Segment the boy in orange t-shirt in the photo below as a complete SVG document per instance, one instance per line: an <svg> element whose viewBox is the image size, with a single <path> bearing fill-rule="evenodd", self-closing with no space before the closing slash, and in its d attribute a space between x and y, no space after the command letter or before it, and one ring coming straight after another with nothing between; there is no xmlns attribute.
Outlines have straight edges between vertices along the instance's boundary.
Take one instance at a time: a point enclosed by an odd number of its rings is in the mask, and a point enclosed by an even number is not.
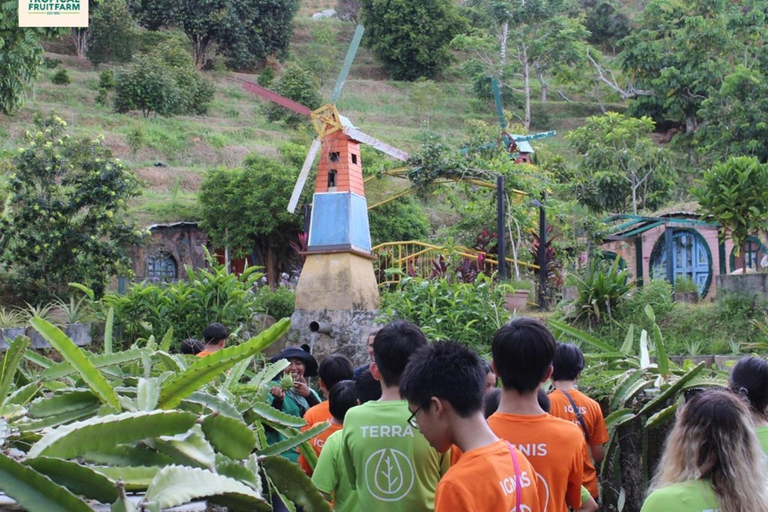
<svg viewBox="0 0 768 512"><path fill-rule="evenodd" d="M449 469L439 482L436 490L434 512L470 511L474 512L509 511L541 511L536 473L530 463L522 453L495 435L485 421L483 413L483 397L487 372L480 358L465 346L455 342L437 342L424 346L411 356L400 382L400 393L407 401L412 414L408 421L411 426L420 430L429 442L438 452L444 453L455 444L463 453L459 461Z"/></svg>
<svg viewBox="0 0 768 512"><path fill-rule="evenodd" d="M583 436L578 428L571 423L549 415L539 405L537 397L539 387L552 375L552 363L556 349L556 343L550 331L538 320L527 317L518 317L497 331L492 342L493 369L502 381L503 388L499 408L488 420L491 430L497 435L513 444L529 459L539 478L539 495L542 512L567 512L568 506L578 510L581 506L581 487L583 479Z"/></svg>
<svg viewBox="0 0 768 512"><path fill-rule="evenodd" d="M330 391L328 403L331 415L330 426L325 430L310 440L310 443L318 458L326 441L330 435L342 429L345 416L348 410L358 404L355 388L355 382L351 380L345 380L335 384ZM303 454L300 454L298 461L298 465L308 476L312 477L313 471Z"/></svg>
<svg viewBox="0 0 768 512"><path fill-rule="evenodd" d="M605 453L604 444L609 440L605 421L601 409L598 403L574 388L585 365L585 361L581 350L574 345L560 343L557 348L553 366L552 380L556 389L549 396L551 407L550 414L573 423L581 429L590 454L584 460L584 485L589 491L593 498L597 500L599 496L596 466L604 459Z"/></svg>
<svg viewBox="0 0 768 512"><path fill-rule="evenodd" d="M321 361L318 369L318 373L321 391L323 392L324 396L328 397L331 390L336 383L353 378L353 367L351 362L347 357L342 354L330 354ZM329 401L326 400L308 409L303 417L307 424L301 430L302 432L309 429L315 424L332 420L332 416L329 409Z"/></svg>

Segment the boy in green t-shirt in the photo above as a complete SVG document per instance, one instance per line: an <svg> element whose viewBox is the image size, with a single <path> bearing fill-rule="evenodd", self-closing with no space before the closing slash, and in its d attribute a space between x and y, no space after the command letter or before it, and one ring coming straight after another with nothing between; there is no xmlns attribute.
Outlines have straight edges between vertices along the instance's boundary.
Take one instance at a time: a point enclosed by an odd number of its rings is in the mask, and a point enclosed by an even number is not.
<svg viewBox="0 0 768 512"><path fill-rule="evenodd" d="M371 373L381 383L382 395L380 399L352 409L347 413L341 439L343 459L352 489L356 491L360 509L369 512L431 512L434 508L434 495L438 481L450 465L450 456L435 451L420 432L408 424L410 414L407 403L399 394L400 378L411 355L419 348L427 344L427 340L418 327L406 321L397 321L379 330L374 341L374 361L371 365Z"/></svg>

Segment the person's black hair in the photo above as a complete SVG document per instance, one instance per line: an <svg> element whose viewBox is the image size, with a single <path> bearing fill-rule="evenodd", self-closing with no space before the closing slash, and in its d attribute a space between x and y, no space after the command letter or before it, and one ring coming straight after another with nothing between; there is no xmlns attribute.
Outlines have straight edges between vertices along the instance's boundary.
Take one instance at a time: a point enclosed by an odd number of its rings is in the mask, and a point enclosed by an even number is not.
<svg viewBox="0 0 768 512"><path fill-rule="evenodd" d="M537 393L537 400L540 407L547 413L549 413L551 409L551 402L547 394L544 390L540 388Z"/></svg>
<svg viewBox="0 0 768 512"><path fill-rule="evenodd" d="M180 350L181 354L195 355L199 353L204 350L204 344L200 341L196 339L192 338L188 338L181 343Z"/></svg>
<svg viewBox="0 0 768 512"><path fill-rule="evenodd" d="M753 412L759 413L761 415L766 415L766 409L768 406L768 361L758 357L752 356L741 358L733 367L730 379L730 386L733 391L747 399Z"/></svg>
<svg viewBox="0 0 768 512"><path fill-rule="evenodd" d="M409 402L425 409L429 408L432 396L449 402L460 417L466 418L477 412L482 410L486 376L487 374L480 358L463 344L452 341L441 341L424 346L411 356L400 382L400 395Z"/></svg>
<svg viewBox="0 0 768 512"><path fill-rule="evenodd" d="M343 423L347 411L358 404L355 389L355 381L351 380L343 380L334 384L329 393L329 410L332 416L338 421Z"/></svg>
<svg viewBox="0 0 768 512"><path fill-rule="evenodd" d="M558 381L562 380L569 381L576 380L585 367L585 360L582 351L576 345L565 343L558 343L553 363L553 370L552 381Z"/></svg>
<svg viewBox="0 0 768 512"><path fill-rule="evenodd" d="M381 383L374 378L369 369L365 369L360 374L355 381L355 388L357 400L362 404L371 401L376 401L381 397L382 393Z"/></svg>
<svg viewBox="0 0 768 512"><path fill-rule="evenodd" d="M331 390L337 382L353 379L354 369L350 360L342 354L330 354L320 362L319 367L318 374L326 389Z"/></svg>
<svg viewBox="0 0 768 512"><path fill-rule="evenodd" d="M220 323L212 323L207 326L203 332L203 339L206 345L209 344L216 344L222 340L227 338L229 334L225 326Z"/></svg>
<svg viewBox="0 0 768 512"><path fill-rule="evenodd" d="M484 369L485 369L486 373L486 375L489 373L495 373L492 368L490 363L483 359L482 361Z"/></svg>
<svg viewBox="0 0 768 512"><path fill-rule="evenodd" d="M415 325L406 321L398 320L383 327L376 335L374 341L374 358L385 386L399 386L401 376L411 355L423 346L427 345L428 341L422 331Z"/></svg>
<svg viewBox="0 0 768 512"><path fill-rule="evenodd" d="M486 419L488 418L496 412L500 404L501 392L503 391L499 388L494 388L484 394L484 415Z"/></svg>
<svg viewBox="0 0 768 512"><path fill-rule="evenodd" d="M513 389L519 392L533 391L537 388L545 377L554 359L556 348L556 342L552 334L541 321L528 317L517 317L497 331L493 338L492 345L492 353L494 365L505 389Z"/></svg>

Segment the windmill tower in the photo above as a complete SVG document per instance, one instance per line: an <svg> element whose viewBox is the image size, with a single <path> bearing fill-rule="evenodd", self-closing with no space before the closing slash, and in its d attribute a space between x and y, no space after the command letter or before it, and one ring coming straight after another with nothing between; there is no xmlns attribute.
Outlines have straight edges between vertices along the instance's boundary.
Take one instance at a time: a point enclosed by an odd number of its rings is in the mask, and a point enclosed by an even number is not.
<svg viewBox="0 0 768 512"><path fill-rule="evenodd" d="M363 34L363 27L358 25L329 104L313 110L251 83L244 84L247 90L311 118L318 135L310 147L288 205L288 212L294 212L315 159L319 155L318 171L315 183L306 258L296 289L295 312L292 317L291 337L296 341L309 343L320 356L333 352L342 352L357 363L366 360L365 341L374 323L379 303L379 294L371 256L371 241L362 171L360 144L365 143L399 160L407 161L407 154L360 131L347 119L339 114L335 104L339 97Z"/></svg>

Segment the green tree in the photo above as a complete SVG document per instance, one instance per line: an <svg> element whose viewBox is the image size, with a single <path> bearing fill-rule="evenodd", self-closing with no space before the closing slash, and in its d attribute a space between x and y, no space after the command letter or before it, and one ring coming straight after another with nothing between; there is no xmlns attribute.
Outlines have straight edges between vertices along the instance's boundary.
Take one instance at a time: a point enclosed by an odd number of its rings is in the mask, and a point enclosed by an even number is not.
<svg viewBox="0 0 768 512"><path fill-rule="evenodd" d="M14 159L15 170L10 177L8 207L0 221L4 239L0 245L5 247L1 258L19 278L15 288L20 297L31 299L67 295L68 283L74 281L86 284L101 295L110 276L128 271L127 249L142 238L126 212L126 202L140 193L136 179L103 145L101 136L98 140L73 140L65 132L66 123L58 117L51 116L45 119L36 118L34 131L28 134L28 146L21 149Z"/></svg>
<svg viewBox="0 0 768 512"><path fill-rule="evenodd" d="M86 54L91 63L95 66L108 62L128 62L132 60L136 37L135 24L126 4L125 0L104 0L100 5L99 3L90 16L87 38L88 42Z"/></svg>
<svg viewBox="0 0 768 512"><path fill-rule="evenodd" d="M266 268L268 282L273 286L277 283L281 266L285 270L285 262L290 254L289 244L301 230L301 218L287 212L286 207L296 179L296 170L274 159L260 156L248 156L242 169L230 169L218 168L209 172L200 188L199 199L202 209L202 226L206 231L212 243L220 247L228 247L234 257L256 254L258 263Z"/></svg>
<svg viewBox="0 0 768 512"><path fill-rule="evenodd" d="M671 183L672 172L669 168L667 150L655 146L648 136L653 131L654 123L649 117L635 118L609 111L606 115L589 117L585 125L569 133L566 137L570 144L579 154L573 187L580 202L594 211L624 212L629 209L636 215L639 207L645 208L659 205L665 198Z"/></svg>
<svg viewBox="0 0 768 512"><path fill-rule="evenodd" d="M762 71L740 67L725 78L720 89L712 93L710 97L702 102L702 107L698 112L703 124L694 136L694 142L703 156L710 161L723 161L732 156L754 156L762 162L768 162L768 79Z"/></svg>
<svg viewBox="0 0 768 512"><path fill-rule="evenodd" d="M755 157L730 157L726 162L716 164L703 174L701 182L692 191L699 202L702 212L710 216L720 224L722 237L730 233L737 254L749 235L766 228L768 222L768 164L761 164ZM746 271L746 261L744 261L744 271Z"/></svg>
<svg viewBox="0 0 768 512"><path fill-rule="evenodd" d="M633 77L638 87L652 94L636 97L631 106L634 114L647 115L658 121L673 121L685 126L686 132L693 133L700 127L699 111L704 100L721 87L724 77L732 72L739 63L765 68L766 49L763 43L768 36L764 5L748 0L729 1L723 0L694 0L690 2L680 2L676 0L654 0L645 7L638 21L639 27L619 43L621 50L620 57L626 72Z"/></svg>
<svg viewBox="0 0 768 512"><path fill-rule="evenodd" d="M391 76L398 80L414 80L420 77L433 77L442 71L451 60L450 43L455 36L464 30L465 22L452 0L362 0L362 21L366 28L364 43L384 65Z"/></svg>
<svg viewBox="0 0 768 512"><path fill-rule="evenodd" d="M480 0L479 3L492 21L492 27L477 27L468 34L457 37L454 41L454 48L471 52L473 58L465 62L464 69L473 74L476 80L495 75L501 86L523 94L524 100L524 115L522 120L526 129L531 127L531 112L532 80L538 80L541 86L542 102L547 102L549 84L548 79L561 68L581 62L585 54L583 41L589 35L580 20L569 17L568 6L564 0L529 0L525 2L515 2L504 0ZM523 83L521 89L512 89L508 83L510 76Z"/></svg>
<svg viewBox="0 0 768 512"><path fill-rule="evenodd" d="M426 118L426 130L430 129L430 117L431 112L441 101L442 92L440 87L433 81L428 79L420 78L413 85L409 93L409 99L420 119Z"/></svg>
<svg viewBox="0 0 768 512"><path fill-rule="evenodd" d="M296 65L288 65L279 79L275 82L273 90L283 96L306 106L313 110L321 106L322 102L319 92L318 85L312 74ZM296 126L301 123L308 121L307 117L296 113L277 104L270 102L264 106L264 111L268 120L273 121L281 120L290 126Z"/></svg>
<svg viewBox="0 0 768 512"><path fill-rule="evenodd" d="M430 226L427 216L423 210L412 197L404 196L369 210L370 232L373 245L394 241L425 240L430 233Z"/></svg>
<svg viewBox="0 0 768 512"><path fill-rule="evenodd" d="M45 34L51 32L40 29L18 27L18 2L2 1L0 5L0 71L0 111L8 114L22 106L26 98L26 89L35 83L43 63L43 49L39 41Z"/></svg>
<svg viewBox="0 0 768 512"><path fill-rule="evenodd" d="M195 65L199 68L205 63L207 50L215 42L235 67L252 66L259 64L269 55L284 56L288 48L292 31L292 20L298 8L297 0L190 0L182 2L175 0L139 0L131 3L131 7L140 24L153 31L164 25L178 27L186 34L192 46Z"/></svg>
<svg viewBox="0 0 768 512"><path fill-rule="evenodd" d="M140 55L130 64L117 70L115 77L115 88L114 107L117 112L125 113L134 110L141 110L146 118L152 112L164 116L183 114L204 114L213 98L214 88L212 83L203 77L194 67L191 56L185 49L174 42L169 41L160 45L147 55Z"/></svg>

